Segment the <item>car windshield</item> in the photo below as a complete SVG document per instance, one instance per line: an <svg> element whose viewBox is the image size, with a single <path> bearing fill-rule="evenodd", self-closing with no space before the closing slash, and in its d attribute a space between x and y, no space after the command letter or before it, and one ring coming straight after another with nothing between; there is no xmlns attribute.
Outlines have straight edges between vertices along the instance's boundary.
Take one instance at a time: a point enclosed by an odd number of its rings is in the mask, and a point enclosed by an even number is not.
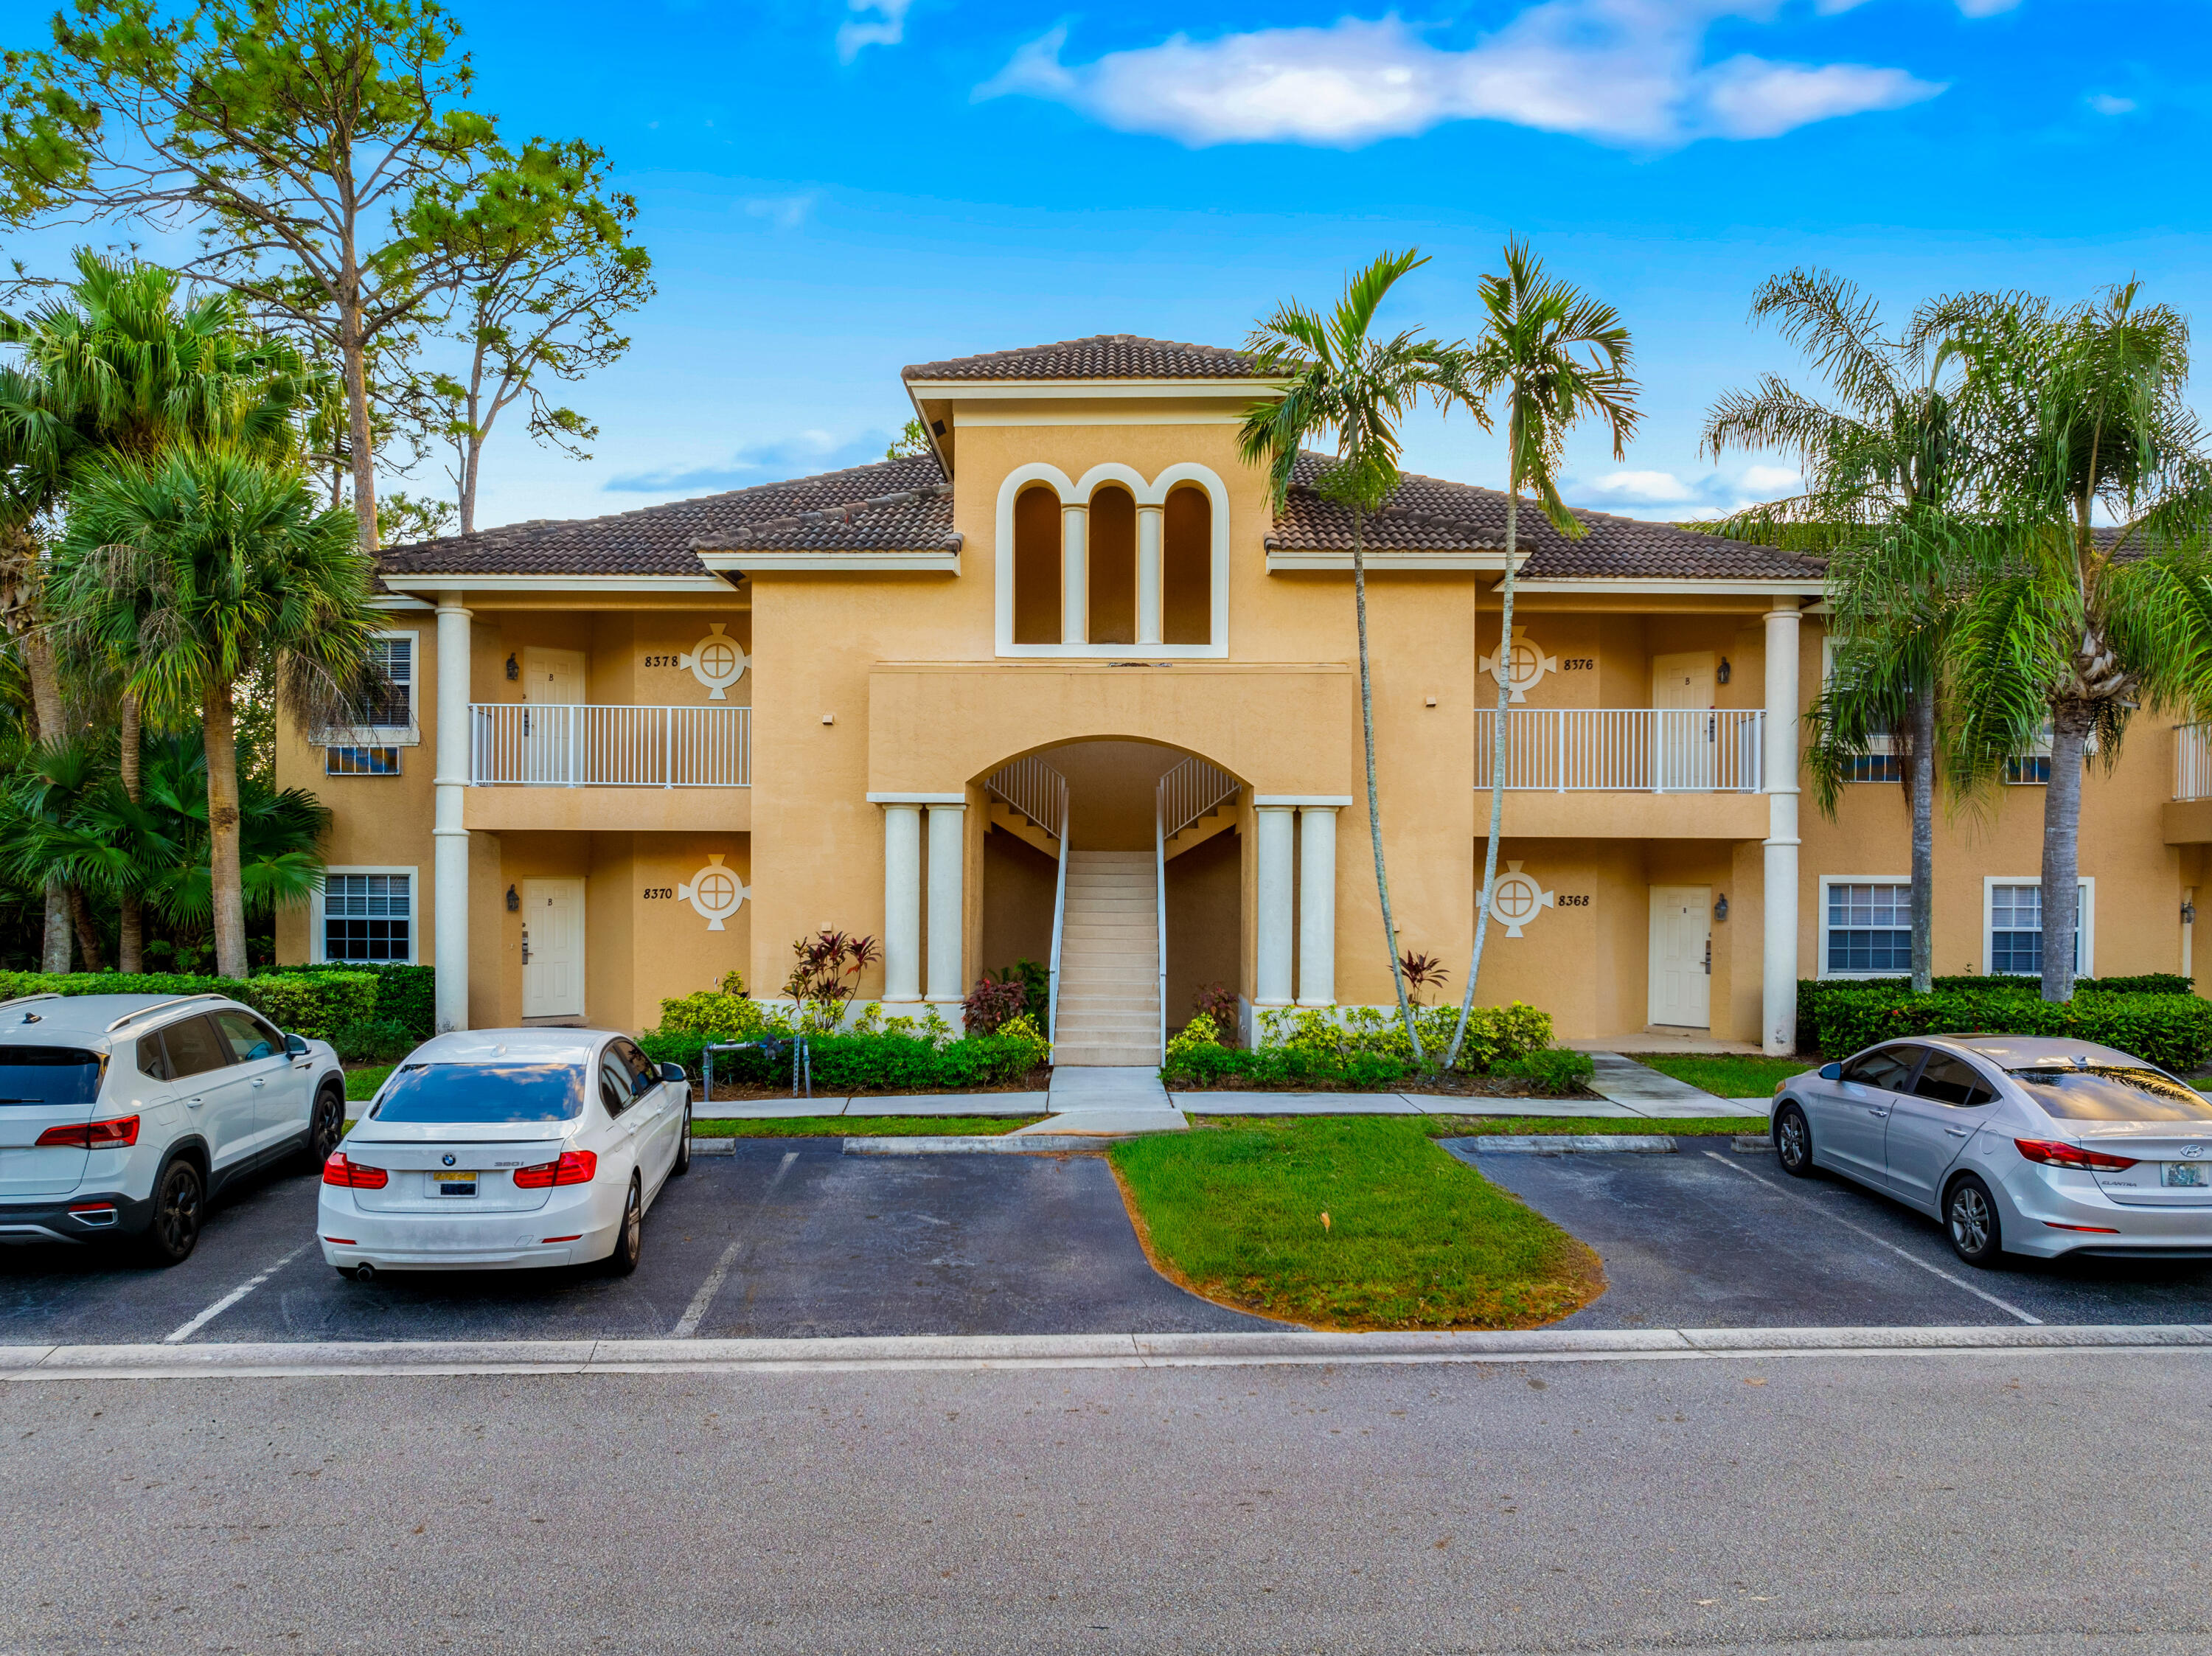
<svg viewBox="0 0 2212 1656"><path fill-rule="evenodd" d="M0 1105L88 1105L97 1100L103 1059L98 1054L84 1049L46 1046L0 1046Z"/></svg>
<svg viewBox="0 0 2212 1656"><path fill-rule="evenodd" d="M2058 1119L2126 1122L2212 1120L2212 1101L2154 1070L2118 1066L2056 1066L2013 1070L2010 1074L2047 1114Z"/></svg>
<svg viewBox="0 0 2212 1656"><path fill-rule="evenodd" d="M535 1065L409 1064L389 1079L372 1119L388 1123L480 1125L567 1120L581 1115L584 1070L574 1063Z"/></svg>

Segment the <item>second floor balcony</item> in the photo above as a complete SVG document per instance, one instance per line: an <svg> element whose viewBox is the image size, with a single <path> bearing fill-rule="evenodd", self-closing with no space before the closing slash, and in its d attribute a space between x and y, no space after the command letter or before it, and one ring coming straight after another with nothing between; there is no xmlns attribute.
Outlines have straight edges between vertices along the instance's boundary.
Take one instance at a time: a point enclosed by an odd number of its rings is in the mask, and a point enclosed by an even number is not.
<svg viewBox="0 0 2212 1656"><path fill-rule="evenodd" d="M740 788L750 786L750 708L726 707L519 702L471 704L471 785L519 785L545 787Z"/></svg>
<svg viewBox="0 0 2212 1656"><path fill-rule="evenodd" d="M1515 709L1505 716L1504 786L1516 792L1686 794L1756 794L1765 786L1764 748L1765 713L1759 709ZM1492 787L1497 713L1479 711L1475 722L1474 779L1478 789Z"/></svg>

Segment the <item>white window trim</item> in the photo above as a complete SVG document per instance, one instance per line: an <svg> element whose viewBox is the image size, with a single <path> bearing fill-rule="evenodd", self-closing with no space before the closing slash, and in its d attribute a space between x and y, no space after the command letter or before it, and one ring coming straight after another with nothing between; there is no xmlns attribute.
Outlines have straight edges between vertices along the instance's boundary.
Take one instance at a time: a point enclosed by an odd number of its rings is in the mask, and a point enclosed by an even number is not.
<svg viewBox="0 0 2212 1656"><path fill-rule="evenodd" d="M1830 930L1829 890L1832 885L1875 884L1911 886L1910 874L1828 875L1819 877L1819 913L1816 978L1838 980L1885 979L1901 975L1894 971L1830 969L1828 964Z"/></svg>
<svg viewBox="0 0 2212 1656"><path fill-rule="evenodd" d="M374 963L418 965L421 943L420 907L421 884L419 865L331 865L324 870L326 880L331 876L373 875L404 875L409 877L408 928L409 943L405 961ZM318 886L310 901L310 965L362 965L368 962L329 961L325 953L325 905L323 887Z"/></svg>
<svg viewBox="0 0 2212 1656"><path fill-rule="evenodd" d="M2079 877L2080 896L2077 926L2080 940L2080 957L2075 968L2076 980L2095 977L2094 952L2094 877ZM1984 976L1993 974L1993 894L1995 886L2040 885L2040 875L2020 876L1985 875L1984 880L1981 936L1982 940L1981 970ZM2027 974L2008 974L2024 977Z"/></svg>
<svg viewBox="0 0 2212 1656"><path fill-rule="evenodd" d="M359 743L344 741L332 741L325 745L325 778L331 779L388 779L404 775L404 761L400 767L388 772L334 771L330 768L330 754L351 749L361 750L386 747L395 750L395 759L398 757L396 749L406 744L384 741Z"/></svg>
<svg viewBox="0 0 2212 1656"><path fill-rule="evenodd" d="M1230 504L1226 487L1212 470L1193 462L1170 465L1148 482L1134 469L1115 462L1095 465L1078 482L1048 463L1032 462L1012 469L1000 484L995 510L995 654L1002 658L1169 660L1224 658L1229 655ZM1014 510L1017 495L1030 484L1042 483L1052 487L1063 505L1086 505L1098 486L1110 482L1127 487L1139 507L1164 505L1169 492L1178 484L1194 483L1206 489L1211 502L1211 639L1206 645L1015 643Z"/></svg>
<svg viewBox="0 0 2212 1656"><path fill-rule="evenodd" d="M419 628L379 629L369 636L380 639L405 639L410 641L410 705L412 719L405 726L326 726L311 737L311 745L322 747L421 746L422 702L421 691L424 661Z"/></svg>

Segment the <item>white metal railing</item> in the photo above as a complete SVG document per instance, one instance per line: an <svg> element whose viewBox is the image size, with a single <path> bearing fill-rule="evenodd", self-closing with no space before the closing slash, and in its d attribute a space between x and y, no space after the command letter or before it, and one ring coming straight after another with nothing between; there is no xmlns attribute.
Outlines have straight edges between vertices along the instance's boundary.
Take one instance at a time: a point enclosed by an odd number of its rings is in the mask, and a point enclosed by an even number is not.
<svg viewBox="0 0 2212 1656"><path fill-rule="evenodd" d="M1763 789L1765 716L1762 710L1523 709L1507 714L1504 773L1507 790L1546 792L1756 792ZM1496 713L1484 710L1476 714L1474 767L1475 787L1491 788Z"/></svg>
<svg viewBox="0 0 2212 1656"><path fill-rule="evenodd" d="M1178 763L1161 776L1157 789L1158 812L1168 839L1236 797L1241 786L1235 778L1203 759L1191 756Z"/></svg>
<svg viewBox="0 0 2212 1656"><path fill-rule="evenodd" d="M2174 798L2180 801L2212 798L2212 724L2191 723L2176 727L2176 771Z"/></svg>
<svg viewBox="0 0 2212 1656"><path fill-rule="evenodd" d="M1067 816L1068 786L1064 774L1035 756L1013 761L985 779L985 788L1049 834L1060 837Z"/></svg>
<svg viewBox="0 0 2212 1656"><path fill-rule="evenodd" d="M471 705L471 783L477 786L509 784L576 786L678 787L737 787L750 786L750 708L519 702Z"/></svg>

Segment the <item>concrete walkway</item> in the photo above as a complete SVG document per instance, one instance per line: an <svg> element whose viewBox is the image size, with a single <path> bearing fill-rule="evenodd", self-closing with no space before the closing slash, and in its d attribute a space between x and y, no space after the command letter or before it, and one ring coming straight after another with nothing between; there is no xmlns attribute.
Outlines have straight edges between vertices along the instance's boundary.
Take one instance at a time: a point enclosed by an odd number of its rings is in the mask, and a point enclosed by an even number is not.
<svg viewBox="0 0 2212 1656"><path fill-rule="evenodd" d="M1052 1114L1044 1120L1018 1130L1010 1137L1075 1135L1117 1137L1133 1134L1188 1130L1188 1119L1170 1098L1156 1068L1141 1066L1054 1065L1048 1097Z"/></svg>

